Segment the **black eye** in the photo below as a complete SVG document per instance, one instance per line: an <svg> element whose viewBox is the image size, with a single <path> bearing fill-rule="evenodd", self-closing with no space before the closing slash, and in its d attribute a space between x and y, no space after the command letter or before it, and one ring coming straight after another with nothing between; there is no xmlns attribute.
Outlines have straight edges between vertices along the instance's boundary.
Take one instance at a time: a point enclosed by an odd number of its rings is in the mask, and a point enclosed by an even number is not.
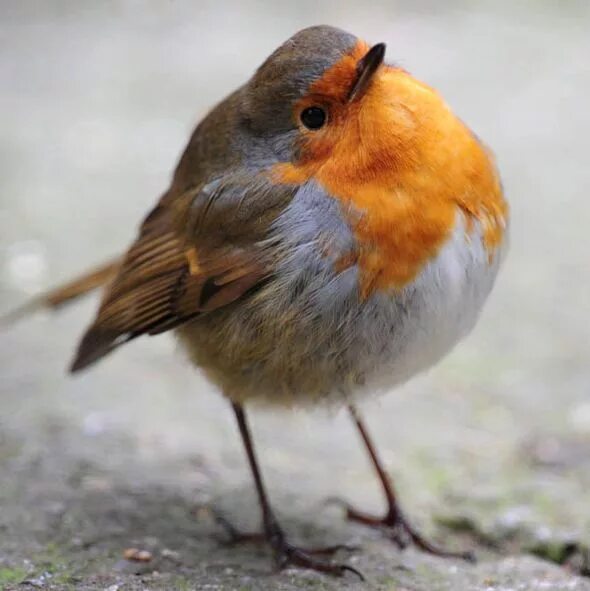
<svg viewBox="0 0 590 591"><path fill-rule="evenodd" d="M300 117L301 121L305 127L309 129L314 130L321 128L325 124L327 117L326 112L320 107L313 106L305 109L301 112Z"/></svg>

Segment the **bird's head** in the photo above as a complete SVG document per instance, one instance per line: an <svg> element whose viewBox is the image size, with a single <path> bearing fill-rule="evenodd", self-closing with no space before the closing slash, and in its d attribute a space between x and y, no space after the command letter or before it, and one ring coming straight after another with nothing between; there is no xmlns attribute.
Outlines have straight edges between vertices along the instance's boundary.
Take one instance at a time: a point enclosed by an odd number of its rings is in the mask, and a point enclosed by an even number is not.
<svg viewBox="0 0 590 591"><path fill-rule="evenodd" d="M244 89L242 117L249 134L260 142L272 163L272 174L278 182L300 184L313 180L330 194L364 215L365 241L392 243L392 228L396 228L406 242L407 259L398 270L390 270L389 283L401 285L414 276L423 262L436 252L453 227L457 207L471 215L485 219L486 240L492 250L500 240L504 221L505 208L499 179L489 152L463 122L456 117L437 91L418 80L402 68L385 62L385 44L370 45L352 35L332 27L319 26L301 30L281 46L264 62ZM396 242L385 256L394 255L400 261L400 245Z"/></svg>

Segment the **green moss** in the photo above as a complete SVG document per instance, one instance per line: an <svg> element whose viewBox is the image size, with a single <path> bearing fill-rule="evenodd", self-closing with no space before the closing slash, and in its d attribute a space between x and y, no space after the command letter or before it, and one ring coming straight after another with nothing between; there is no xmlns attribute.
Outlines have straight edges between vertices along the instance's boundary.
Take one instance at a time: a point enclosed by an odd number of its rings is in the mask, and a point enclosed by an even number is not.
<svg viewBox="0 0 590 591"><path fill-rule="evenodd" d="M76 577L66 557L63 555L61 547L55 543L48 543L42 551L32 557L32 561L35 565L35 569L36 573L48 573L51 577L51 584L59 585L66 589L75 588L75 584ZM34 578L38 574L29 575L30 578Z"/></svg>
<svg viewBox="0 0 590 591"><path fill-rule="evenodd" d="M4 567L0 569L0 590L4 590L8 585L13 584L18 584L22 582L27 576L27 572L22 568L12 568Z"/></svg>
<svg viewBox="0 0 590 591"><path fill-rule="evenodd" d="M73 573L66 571L60 571L62 572L57 572L53 574L51 581L53 583L69 587L74 585L75 581L75 577L74 577Z"/></svg>
<svg viewBox="0 0 590 591"><path fill-rule="evenodd" d="M395 591L399 588L399 584L397 580L390 576L379 578L379 583L382 587L388 591Z"/></svg>
<svg viewBox="0 0 590 591"><path fill-rule="evenodd" d="M564 563L570 556L578 550L577 545L568 542L557 540L547 540L549 541L539 542L531 547L530 551L534 554L544 559L560 565Z"/></svg>
<svg viewBox="0 0 590 591"><path fill-rule="evenodd" d="M183 577L175 577L173 583L173 588L177 591L188 591L194 588L194 585L191 586L191 582Z"/></svg>

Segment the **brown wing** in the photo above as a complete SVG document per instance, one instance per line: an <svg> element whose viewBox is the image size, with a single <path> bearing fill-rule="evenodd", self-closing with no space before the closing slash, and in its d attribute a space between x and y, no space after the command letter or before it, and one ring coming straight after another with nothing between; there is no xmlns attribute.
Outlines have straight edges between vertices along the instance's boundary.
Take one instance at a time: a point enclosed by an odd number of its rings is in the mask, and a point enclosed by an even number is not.
<svg viewBox="0 0 590 591"><path fill-rule="evenodd" d="M268 272L261 242L265 235L257 222L261 215L244 219L237 214L238 224L232 223L231 214L243 204L248 194L241 185L241 193L235 197L226 190L204 195L180 196L176 200L163 199L147 218L141 228L139 236L126 255L117 275L106 291L95 320L82 339L70 370L77 371L96 361L120 345L143 334L158 334L190 320L201 314L229 304L237 299L263 279Z"/></svg>

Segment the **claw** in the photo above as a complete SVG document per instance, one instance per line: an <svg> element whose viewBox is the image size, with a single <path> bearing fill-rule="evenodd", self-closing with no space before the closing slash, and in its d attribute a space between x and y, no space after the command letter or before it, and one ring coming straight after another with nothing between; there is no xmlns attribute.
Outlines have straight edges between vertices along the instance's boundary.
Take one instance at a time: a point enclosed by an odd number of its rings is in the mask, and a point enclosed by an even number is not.
<svg viewBox="0 0 590 591"><path fill-rule="evenodd" d="M348 507L348 503L341 498L334 496L330 496L332 497L327 497L321 504L327 507L330 506L335 506L339 507L346 508Z"/></svg>
<svg viewBox="0 0 590 591"><path fill-rule="evenodd" d="M346 572L351 572L364 581L363 575L356 569L347 565L318 560L315 556L331 556L340 550L355 551L355 547L343 544L308 549L300 548L291 544L286 541L282 531L275 522L271 526L270 531L266 534L261 532L245 533L241 532L215 508L207 507L208 512L229 537L227 545L235 545L243 543L259 543L268 542L272 547L275 557L275 564L280 571L290 565L307 568L328 574L342 576Z"/></svg>
<svg viewBox="0 0 590 591"><path fill-rule="evenodd" d="M456 552L440 548L426 539L414 529L399 510L391 510L382 518L369 515L358 511L341 499L332 497L326 500L326 504L337 504L345 509L347 519L370 527L379 529L394 543L402 550L413 544L422 550L436 556L461 559L473 563L477 561L475 556L471 551Z"/></svg>
<svg viewBox="0 0 590 591"><path fill-rule="evenodd" d="M217 525L221 526L228 538L226 544L231 546L243 543L262 543L266 541L265 535L261 532L242 532L237 528L218 511L214 509L211 509L211 513Z"/></svg>
<svg viewBox="0 0 590 591"><path fill-rule="evenodd" d="M274 548L275 556L279 569L285 568L290 564L296 566L313 570L335 576L344 576L345 572L350 572L358 576L360 580L364 582L365 578L362 573L353 567L348 565L322 561L314 558L310 552L299 548L288 543L283 540Z"/></svg>
<svg viewBox="0 0 590 591"><path fill-rule="evenodd" d="M325 555L327 556L332 555L340 551L351 552L355 552L361 549L357 546L342 544L337 544L331 546L314 548L306 549L306 553L314 555Z"/></svg>

